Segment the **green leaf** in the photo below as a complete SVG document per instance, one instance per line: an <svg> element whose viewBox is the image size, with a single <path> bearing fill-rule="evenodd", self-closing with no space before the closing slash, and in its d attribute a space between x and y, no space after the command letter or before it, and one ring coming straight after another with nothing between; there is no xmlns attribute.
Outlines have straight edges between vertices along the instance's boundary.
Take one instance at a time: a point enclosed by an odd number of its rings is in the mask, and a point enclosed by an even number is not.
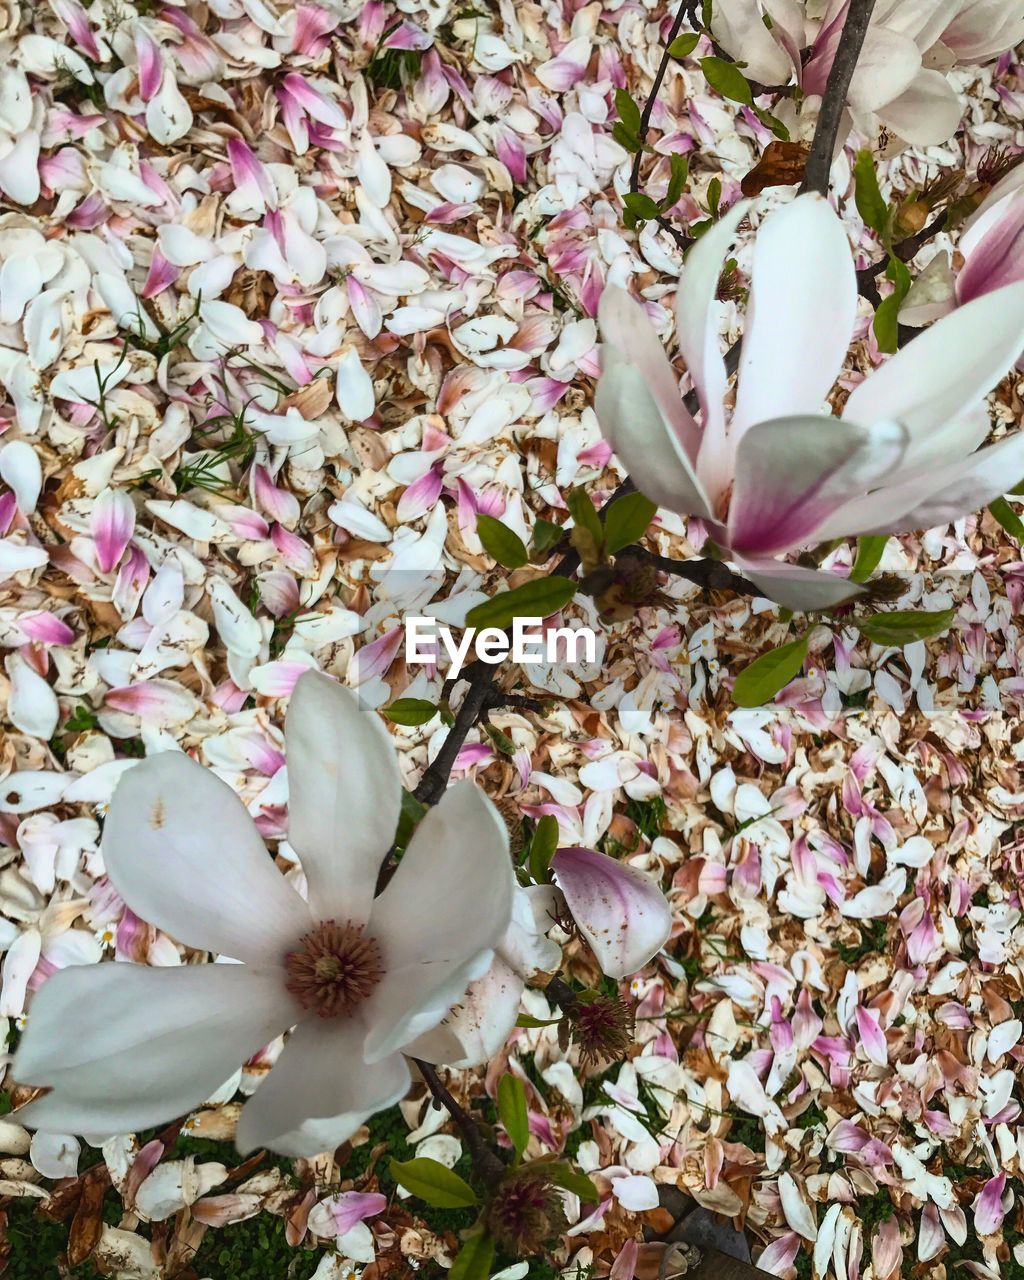
<svg viewBox="0 0 1024 1280"><path fill-rule="evenodd" d="M636 217L648 220L655 218L660 214L660 206L650 197L643 193L636 193L630 192L623 195L623 202L627 210Z"/></svg>
<svg viewBox="0 0 1024 1280"><path fill-rule="evenodd" d="M789 129L782 121L766 109L755 105L753 109L761 123L772 132L775 137L782 141L790 141L791 137Z"/></svg>
<svg viewBox="0 0 1024 1280"><path fill-rule="evenodd" d="M527 862L533 881L538 884L548 883L550 879L550 863L558 847L559 829L557 819L552 815L544 815L538 821L531 840Z"/></svg>
<svg viewBox="0 0 1024 1280"><path fill-rule="evenodd" d="M538 518L533 526L532 543L533 552L537 556L544 556L561 541L563 534L561 526L542 518Z"/></svg>
<svg viewBox="0 0 1024 1280"><path fill-rule="evenodd" d="M672 208L681 197L685 189L688 178L688 158L680 153L671 153L670 158L671 170L670 179L666 195L661 203L662 211Z"/></svg>
<svg viewBox="0 0 1024 1280"><path fill-rule="evenodd" d="M600 544L603 540L604 534L602 525L592 501L584 489L576 489L567 496L566 502L575 524L584 529Z"/></svg>
<svg viewBox="0 0 1024 1280"><path fill-rule="evenodd" d="M894 611L857 619L855 624L864 635L874 643L890 646L902 646L917 640L942 634L950 628L956 611L950 609L935 612L915 611Z"/></svg>
<svg viewBox="0 0 1024 1280"><path fill-rule="evenodd" d="M615 140L628 151L634 154L641 150L641 144L637 136L629 131L621 121L614 124L612 131L612 135Z"/></svg>
<svg viewBox="0 0 1024 1280"><path fill-rule="evenodd" d="M760 706L769 701L799 674L808 648L810 632L798 639L762 655L738 674L733 689L733 698L738 707Z"/></svg>
<svg viewBox="0 0 1024 1280"><path fill-rule="evenodd" d="M499 1118L511 1141L517 1156L521 1157L528 1143L529 1137L528 1111L525 1089L521 1080L510 1073L506 1073L499 1080L497 1092L497 1105Z"/></svg>
<svg viewBox="0 0 1024 1280"><path fill-rule="evenodd" d="M546 1020L541 1020L526 1014L520 1014L515 1023L516 1027L527 1029L536 1029L556 1025L563 1019L557 1018Z"/></svg>
<svg viewBox="0 0 1024 1280"><path fill-rule="evenodd" d="M898 350L898 315L902 301L895 293L886 297L877 308L873 324L873 328L877 345L881 352L892 354Z"/></svg>
<svg viewBox="0 0 1024 1280"><path fill-rule="evenodd" d="M625 88L618 88L615 92L614 99L616 112L619 120L634 137L638 137L641 127L641 111Z"/></svg>
<svg viewBox="0 0 1024 1280"><path fill-rule="evenodd" d="M608 553L612 554L637 541L644 535L657 510L657 505L642 494L634 492L617 499L608 506L604 524L605 545Z"/></svg>
<svg viewBox="0 0 1024 1280"><path fill-rule="evenodd" d="M685 33L676 37L669 46L668 52L671 57L678 59L683 59L689 56L696 47L700 40L700 33Z"/></svg>
<svg viewBox="0 0 1024 1280"><path fill-rule="evenodd" d="M1024 523L1005 498L999 497L989 505L989 511L1005 531L1013 538L1020 543L1024 543Z"/></svg>
<svg viewBox="0 0 1024 1280"><path fill-rule="evenodd" d="M395 845L402 849L407 845L413 831L427 811L427 807L410 792L403 789L401 799L401 805L399 821L395 839Z"/></svg>
<svg viewBox="0 0 1024 1280"><path fill-rule="evenodd" d="M466 618L466 625L479 628L492 626L502 628L510 626L515 618L545 618L555 613L570 602L575 594L576 584L568 579L552 576L533 580L513 590L502 592L470 610Z"/></svg>
<svg viewBox="0 0 1024 1280"><path fill-rule="evenodd" d="M599 1204L601 1198L600 1193L591 1180L584 1174L563 1163L553 1163L544 1169L552 1183L577 1195L581 1202L587 1204Z"/></svg>
<svg viewBox="0 0 1024 1280"><path fill-rule="evenodd" d="M718 218L722 188L721 180L717 176L712 178L708 186L707 195L709 212L711 213L712 218Z"/></svg>
<svg viewBox="0 0 1024 1280"><path fill-rule="evenodd" d="M384 715L393 723L404 726L416 726L426 724L438 714L438 708L429 701L413 698L400 698L384 709Z"/></svg>
<svg viewBox="0 0 1024 1280"><path fill-rule="evenodd" d="M389 1165L391 1176L412 1194L434 1207L441 1208L466 1208L474 1206L477 1202L476 1194L465 1180L436 1160L424 1157L418 1157L406 1162L391 1160Z"/></svg>
<svg viewBox="0 0 1024 1280"><path fill-rule="evenodd" d="M449 1280L486 1280L490 1274L495 1251L495 1242L491 1236L481 1231L473 1234L464 1242L447 1274Z"/></svg>
<svg viewBox="0 0 1024 1280"><path fill-rule="evenodd" d="M496 748L504 754L513 755L516 750L515 743L505 734L488 722L484 722L483 727L485 732Z"/></svg>
<svg viewBox="0 0 1024 1280"><path fill-rule="evenodd" d="M877 568L887 543L889 535L865 535L858 538L856 559L850 576L852 581L859 583L865 582Z"/></svg>
<svg viewBox="0 0 1024 1280"><path fill-rule="evenodd" d="M528 563L528 554L525 545L516 533L501 521L491 516L482 513L477 515L476 531L485 550L498 564L510 569L516 569Z"/></svg>
<svg viewBox="0 0 1024 1280"><path fill-rule="evenodd" d="M864 222L880 236L885 236L888 223L888 209L880 191L872 152L866 149L858 151L854 168L856 206Z"/></svg>
<svg viewBox="0 0 1024 1280"><path fill-rule="evenodd" d="M751 87L737 66L720 58L710 56L699 59L700 65L707 81L722 97L748 105L753 105L753 95Z"/></svg>

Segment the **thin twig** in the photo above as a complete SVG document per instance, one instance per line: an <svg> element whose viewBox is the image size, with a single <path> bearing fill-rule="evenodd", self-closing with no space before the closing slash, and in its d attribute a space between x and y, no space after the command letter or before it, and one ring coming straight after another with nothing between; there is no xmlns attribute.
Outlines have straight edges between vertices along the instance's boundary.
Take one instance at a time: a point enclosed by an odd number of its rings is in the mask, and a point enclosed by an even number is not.
<svg viewBox="0 0 1024 1280"><path fill-rule="evenodd" d="M464 1110L441 1081L434 1066L418 1059L413 1059L434 1099L446 1109L462 1133L470 1152L475 1171L482 1181L492 1190L505 1174L505 1166L498 1156L487 1146L474 1119Z"/></svg>
<svg viewBox="0 0 1024 1280"><path fill-rule="evenodd" d="M851 0L847 15L826 85L800 193L815 191L823 196L827 195L832 164L842 117L846 104L847 95L866 35L876 0Z"/></svg>

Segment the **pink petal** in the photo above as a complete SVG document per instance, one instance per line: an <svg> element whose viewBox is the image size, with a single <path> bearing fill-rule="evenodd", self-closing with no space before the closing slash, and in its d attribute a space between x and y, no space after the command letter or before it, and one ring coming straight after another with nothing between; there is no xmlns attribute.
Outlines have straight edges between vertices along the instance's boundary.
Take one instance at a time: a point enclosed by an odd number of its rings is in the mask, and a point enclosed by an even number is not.
<svg viewBox="0 0 1024 1280"><path fill-rule="evenodd" d="M138 65L139 92L143 102L148 103L153 99L160 89L163 77L163 63L160 46L141 23L136 23L134 29L135 47Z"/></svg>
<svg viewBox="0 0 1024 1280"><path fill-rule="evenodd" d="M101 493L94 503L90 518L90 529L95 543L97 564L101 573L109 573L118 563L133 534L136 516L134 505L125 492L108 488Z"/></svg>
<svg viewBox="0 0 1024 1280"><path fill-rule="evenodd" d="M30 640L43 644L68 645L74 642L75 634L70 626L52 613L42 610L32 610L20 615L17 622L18 629Z"/></svg>
<svg viewBox="0 0 1024 1280"><path fill-rule="evenodd" d="M1002 1199L1006 1181L1006 1172L1001 1172L998 1176L989 1180L975 1201L974 1206L974 1217L975 1227L979 1235L984 1236L993 1234L1000 1229L1005 1216Z"/></svg>
<svg viewBox="0 0 1024 1280"><path fill-rule="evenodd" d="M856 1010L856 1021L860 1041L870 1061L884 1067L888 1065L888 1048L885 1036L880 1026L878 1012L858 1006Z"/></svg>
<svg viewBox="0 0 1024 1280"><path fill-rule="evenodd" d="M773 1241L762 1253L756 1262L759 1269L773 1275L784 1277L794 1274L793 1263L800 1248L801 1238L796 1232L790 1232Z"/></svg>
<svg viewBox="0 0 1024 1280"><path fill-rule="evenodd" d="M653 876L598 852L580 847L570 847L557 850L551 865L552 877L565 897L570 912L595 953L604 973L613 978L622 978L639 970L662 948L671 933L672 917L667 901Z"/></svg>

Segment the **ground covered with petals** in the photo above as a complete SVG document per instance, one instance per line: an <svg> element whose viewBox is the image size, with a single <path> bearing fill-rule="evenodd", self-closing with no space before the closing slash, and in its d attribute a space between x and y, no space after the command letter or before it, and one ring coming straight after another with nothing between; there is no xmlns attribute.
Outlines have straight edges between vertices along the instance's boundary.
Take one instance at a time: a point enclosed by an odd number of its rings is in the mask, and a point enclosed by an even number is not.
<svg viewBox="0 0 1024 1280"><path fill-rule="evenodd" d="M389 3L220 1L207 5L0 2L0 385L0 643L4 648L0 807L0 1067L9 1063L37 989L57 968L113 960L168 966L207 960L125 908L105 877L100 826L120 774L149 752L181 748L234 787L292 880L283 726L290 691L309 667L337 675L377 709L399 696L439 701L441 681L403 663L400 614L411 600L483 601L508 575L483 550L475 516L498 515L527 542L538 521L564 522L567 493L584 486L600 506L622 478L594 418L599 296L606 282L641 291L669 349L680 250L654 220L630 231L622 219L632 157L615 137L614 89L645 102L672 17L658 5ZM609 1068L560 1043L543 989L524 993L529 1018L486 1072L451 1072L452 1093L503 1142L493 1097L506 1070L527 1086L532 1155L569 1153L606 1194L600 1210L573 1219L549 1263L495 1259L503 1277L602 1276L642 1225L668 1230L657 1187L671 1186L746 1228L762 1267L781 1276L1020 1275L1024 1269L1024 915L1022 909L1024 566L1019 542L989 514L889 542L881 558L899 608L953 611L945 634L894 648L869 640L851 618L813 627L803 670L768 706L739 708L730 691L739 670L795 633L776 605L671 579L654 602L603 630L598 663L588 670L507 667L498 682L544 703L494 712L461 751L453 777L473 776L502 807L516 849L538 817L556 816L563 845L601 849L658 875L674 909L674 934L654 964L622 984L602 977L578 940L567 944L565 977L635 1001L637 1045ZM13 1280L47 1276L329 1280L444 1275L473 1211L424 1209L396 1187L388 1161L427 1155L470 1176L462 1139L420 1084L336 1151L312 1161L236 1153L237 1114L282 1049L280 1039L247 1063L203 1108L169 1127L92 1144L32 1135L16 1121L27 1092L6 1075L0 1094L0 1265ZM718 95L690 57L673 63L654 111L645 191L662 197L677 153L689 156L689 180L670 217L682 229L734 201L772 136L751 108ZM955 142L878 160L884 195L917 187L996 148L1024 149L1024 65L1011 55L989 68L952 71L967 117ZM438 718L391 729L410 790L448 733ZM839 209L862 266L879 254L852 196L852 149L836 164ZM694 555L704 540L700 522L663 513L649 538L661 555ZM864 301L837 403L880 358ZM739 335L750 238L742 238L723 312L723 343ZM1021 425L1020 385L1012 376L993 395L997 423ZM850 563L856 547L841 541L826 564ZM567 611L595 623L589 600Z"/></svg>

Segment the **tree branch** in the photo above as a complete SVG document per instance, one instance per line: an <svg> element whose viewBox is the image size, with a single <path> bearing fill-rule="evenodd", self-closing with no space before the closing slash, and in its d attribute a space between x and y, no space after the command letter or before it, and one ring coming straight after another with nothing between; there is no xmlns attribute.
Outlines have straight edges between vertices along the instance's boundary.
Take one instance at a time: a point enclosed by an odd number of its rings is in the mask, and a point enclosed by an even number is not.
<svg viewBox="0 0 1024 1280"><path fill-rule="evenodd" d="M466 1140L477 1176L492 1190L505 1174L505 1164L486 1144L474 1119L460 1105L441 1081L434 1066L418 1059L413 1059L434 1099L447 1110Z"/></svg>
<svg viewBox="0 0 1024 1280"><path fill-rule="evenodd" d="M827 195L830 175L840 125L850 85L861 51L876 0L851 0L846 19L827 81L800 193L816 191L823 196Z"/></svg>

